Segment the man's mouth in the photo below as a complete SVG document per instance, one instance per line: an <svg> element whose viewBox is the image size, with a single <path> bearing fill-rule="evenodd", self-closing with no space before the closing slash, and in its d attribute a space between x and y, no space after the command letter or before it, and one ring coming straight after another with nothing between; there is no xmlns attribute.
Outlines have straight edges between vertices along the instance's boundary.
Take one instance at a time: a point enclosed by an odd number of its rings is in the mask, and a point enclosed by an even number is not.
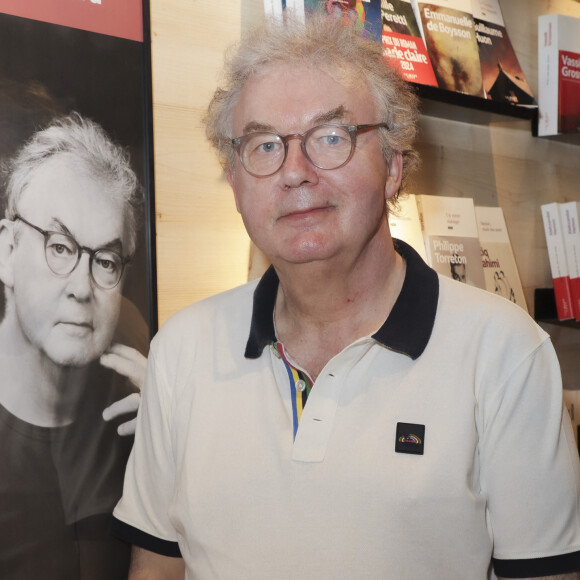
<svg viewBox="0 0 580 580"><path fill-rule="evenodd" d="M331 206L325 205L323 206L319 206L311 207L303 209L298 209L292 210L286 213L282 217L282 219L303 219L311 217L315 217L320 214L331 209Z"/></svg>
<svg viewBox="0 0 580 580"><path fill-rule="evenodd" d="M57 325L62 327L65 331L71 333L71 334L82 335L88 334L94 330L91 322L85 321L64 320L58 322Z"/></svg>

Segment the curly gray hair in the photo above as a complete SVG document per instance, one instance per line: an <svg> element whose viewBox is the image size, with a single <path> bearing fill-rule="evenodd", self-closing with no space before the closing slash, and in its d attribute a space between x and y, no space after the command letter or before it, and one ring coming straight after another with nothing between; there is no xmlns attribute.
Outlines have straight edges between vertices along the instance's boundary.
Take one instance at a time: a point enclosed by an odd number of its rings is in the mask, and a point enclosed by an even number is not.
<svg viewBox="0 0 580 580"><path fill-rule="evenodd" d="M417 130L418 100L412 89L386 61L380 43L364 36L351 25L347 25L340 19L318 13L308 16L306 24L291 20L281 23L270 20L260 27L245 34L239 44L231 48L227 55L223 75L223 86L215 91L204 120L207 138L216 149L223 168L227 170L234 167L234 151L231 145L233 112L244 86L251 77L258 75L272 64L280 63L305 64L322 70L346 86L367 86L374 100L380 121L386 123L389 128L380 130L383 155L388 163L394 152L401 152L403 159L403 183L419 162L419 157L413 145Z"/></svg>

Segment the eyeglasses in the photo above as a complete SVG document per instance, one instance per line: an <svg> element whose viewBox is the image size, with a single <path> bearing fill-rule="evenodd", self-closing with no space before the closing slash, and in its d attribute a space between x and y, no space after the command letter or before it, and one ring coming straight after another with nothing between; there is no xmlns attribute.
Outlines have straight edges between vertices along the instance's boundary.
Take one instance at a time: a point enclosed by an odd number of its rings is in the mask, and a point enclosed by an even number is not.
<svg viewBox="0 0 580 580"><path fill-rule="evenodd" d="M314 127L302 134L292 134L281 136L273 132L260 131L251 133L231 140L232 145L238 154L241 162L246 171L255 177L266 177L274 174L281 169L287 157L289 139L300 139L302 152L311 164L321 169L330 170L337 169L348 163L354 154L357 134L363 132L380 127L387 128L385 122L376 124L354 125L324 124Z"/></svg>
<svg viewBox="0 0 580 580"><path fill-rule="evenodd" d="M103 289L111 289L117 286L121 279L125 266L131 260L123 257L113 250L103 248L95 250L82 246L71 236L64 233L44 230L32 224L17 214L13 220L19 220L44 236L45 240L44 248L47 265L54 274L61 276L66 276L73 272L78 265L83 251L89 255L89 268L92 279L97 286Z"/></svg>

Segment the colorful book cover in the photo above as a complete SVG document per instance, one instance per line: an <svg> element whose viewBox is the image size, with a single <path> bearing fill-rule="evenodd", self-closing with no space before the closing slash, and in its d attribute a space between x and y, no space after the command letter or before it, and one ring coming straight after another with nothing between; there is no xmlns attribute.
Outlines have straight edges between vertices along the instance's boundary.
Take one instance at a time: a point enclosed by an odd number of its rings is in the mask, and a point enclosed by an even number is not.
<svg viewBox="0 0 580 580"><path fill-rule="evenodd" d="M429 264L437 272L461 282L484 289L486 288L481 258L481 253L478 235L473 199L430 195L417 195L416 197Z"/></svg>
<svg viewBox="0 0 580 580"><path fill-rule="evenodd" d="M572 201L574 202L561 203L559 207L568 268L568 274L570 281L570 289L572 301L572 307L575 319L580 322L580 218L580 202Z"/></svg>
<svg viewBox="0 0 580 580"><path fill-rule="evenodd" d="M486 286L487 290L508 299L528 311L523 290L504 217L503 210L499 207L486 207L476 206L475 210L481 250L481 258Z"/></svg>
<svg viewBox="0 0 580 580"><path fill-rule="evenodd" d="M380 42L382 34L381 15L381 0L304 0L304 10L307 17L309 13L322 9L332 16L354 22L357 27L370 37ZM290 1L286 0L286 4Z"/></svg>
<svg viewBox="0 0 580 580"><path fill-rule="evenodd" d="M523 72L508 35L498 0L472 0L476 37L478 43L484 93L487 99L519 105L536 105L532 91Z"/></svg>
<svg viewBox="0 0 580 580"><path fill-rule="evenodd" d="M399 239L407 243L417 251L427 263L427 257L425 243L423 237L416 199L414 194L404 194L398 200L398 207L395 209L389 209L388 221L391 234L393 238Z"/></svg>
<svg viewBox="0 0 580 580"><path fill-rule="evenodd" d="M410 0L382 0L381 4L382 22L382 42L385 55L407 81L426 85L437 86L437 82L425 44L420 32Z"/></svg>
<svg viewBox="0 0 580 580"><path fill-rule="evenodd" d="M555 202L542 205L541 209L545 235L556 303L557 316L559 320L565 320L574 319L569 277L560 217L559 204Z"/></svg>
<svg viewBox="0 0 580 580"><path fill-rule="evenodd" d="M420 27L437 80L439 88L471 95L483 97L483 88L478 46L475 33L475 25L472 13L471 0L433 0L429 2L424 2L420 0L412 0L413 7Z"/></svg>
<svg viewBox="0 0 580 580"><path fill-rule="evenodd" d="M580 132L580 18L555 14L551 14L538 17L538 92L539 116L538 135L543 136Z"/></svg>

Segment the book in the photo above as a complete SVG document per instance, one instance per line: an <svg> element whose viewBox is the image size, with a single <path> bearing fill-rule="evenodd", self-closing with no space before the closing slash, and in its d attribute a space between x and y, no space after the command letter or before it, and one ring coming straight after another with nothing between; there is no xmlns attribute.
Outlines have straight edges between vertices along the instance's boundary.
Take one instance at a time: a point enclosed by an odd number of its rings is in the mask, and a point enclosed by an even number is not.
<svg viewBox="0 0 580 580"><path fill-rule="evenodd" d="M423 260L427 262L427 256L416 199L414 194L403 194L398 200L396 209L389 209L388 220L390 231L393 238L399 239L407 243L417 251Z"/></svg>
<svg viewBox="0 0 580 580"><path fill-rule="evenodd" d="M573 313L572 302L565 250L560 217L559 205L556 201L552 203L541 205L542 218L547 246L550 267L556 303L557 316L559 320L568 320L573 318Z"/></svg>
<svg viewBox="0 0 580 580"><path fill-rule="evenodd" d="M537 106L531 89L521 67L508 35L498 0L472 0L472 5L476 37L478 44L484 95L487 99L523 106Z"/></svg>
<svg viewBox="0 0 580 580"><path fill-rule="evenodd" d="M502 209L498 207L491 207L475 206L475 212L479 236L482 263L486 287L488 291L502 296L520 306L527 312L528 310L522 286Z"/></svg>
<svg viewBox="0 0 580 580"><path fill-rule="evenodd" d="M437 272L461 282L484 289L486 288L481 258L481 254L473 199L430 195L417 195L416 198L429 265Z"/></svg>
<svg viewBox="0 0 580 580"><path fill-rule="evenodd" d="M323 9L331 16L344 19L344 20L355 24L355 28L357 28L367 36L381 43L382 37L381 8L381 0L286 0L286 2L302 3L306 17L311 13Z"/></svg>
<svg viewBox="0 0 580 580"><path fill-rule="evenodd" d="M483 97L483 88L478 46L475 33L475 25L472 13L471 0L433 0L426 2L419 0L411 0L435 74L439 88L471 95Z"/></svg>
<svg viewBox="0 0 580 580"><path fill-rule="evenodd" d="M538 135L543 136L580 132L580 18L555 14L549 14L538 17L538 94L539 114Z"/></svg>
<svg viewBox="0 0 580 580"><path fill-rule="evenodd" d="M388 60L399 72L406 81L427 85L437 86L437 82L429 56L417 22L410 0L382 0L381 5L382 31L382 43L385 56Z"/></svg>
<svg viewBox="0 0 580 580"><path fill-rule="evenodd" d="M574 202L561 203L559 206L563 237L568 269L568 275L570 282L570 290L572 301L572 310L576 320L580 322L580 231L579 227L580 223L580 202L572 201Z"/></svg>

